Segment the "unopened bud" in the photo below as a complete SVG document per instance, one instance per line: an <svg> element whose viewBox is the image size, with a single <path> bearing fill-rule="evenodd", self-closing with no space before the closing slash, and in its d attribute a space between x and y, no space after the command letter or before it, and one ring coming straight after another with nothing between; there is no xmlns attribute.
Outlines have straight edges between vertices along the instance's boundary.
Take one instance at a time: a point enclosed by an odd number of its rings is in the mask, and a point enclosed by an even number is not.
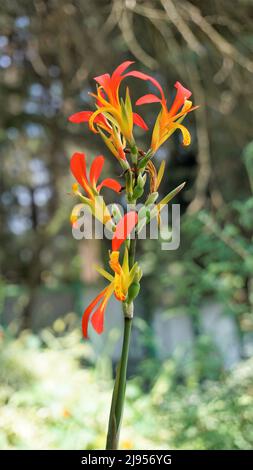
<svg viewBox="0 0 253 470"><path fill-rule="evenodd" d="M140 169L144 169L146 166L151 157L150 156L146 156L144 157L140 160L139 160L138 164L138 168Z"/></svg>
<svg viewBox="0 0 253 470"><path fill-rule="evenodd" d="M137 180L137 186L141 188L143 188L145 184L147 175L146 174L144 175L139 174Z"/></svg>
<svg viewBox="0 0 253 470"><path fill-rule="evenodd" d="M149 223L150 219L150 211L148 207L145 206L141 207L141 208L138 213L138 219L141 220L145 218L146 219L146 223Z"/></svg>
<svg viewBox="0 0 253 470"><path fill-rule="evenodd" d="M137 185L134 189L132 198L134 199L132 200L135 200L141 197L144 191L145 190L141 187L140 187Z"/></svg>
<svg viewBox="0 0 253 470"><path fill-rule="evenodd" d="M150 194L149 195L145 203L145 205L154 204L157 199L159 195L159 193L158 192L154 192Z"/></svg>
<svg viewBox="0 0 253 470"><path fill-rule="evenodd" d="M128 290L127 302L129 303L133 301L138 295L140 290L140 285L138 281L134 281L130 286Z"/></svg>
<svg viewBox="0 0 253 470"><path fill-rule="evenodd" d="M122 217L121 211L120 210L117 204L112 204L111 211L113 218L116 224L117 224Z"/></svg>
<svg viewBox="0 0 253 470"><path fill-rule="evenodd" d="M130 168L128 161L122 158L119 159L120 164L124 171L129 170Z"/></svg>

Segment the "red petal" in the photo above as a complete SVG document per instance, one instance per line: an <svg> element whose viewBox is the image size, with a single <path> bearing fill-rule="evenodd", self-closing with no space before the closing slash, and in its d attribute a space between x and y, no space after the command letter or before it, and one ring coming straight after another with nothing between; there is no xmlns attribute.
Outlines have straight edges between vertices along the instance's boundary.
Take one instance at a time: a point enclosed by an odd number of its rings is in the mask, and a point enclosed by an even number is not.
<svg viewBox="0 0 253 470"><path fill-rule="evenodd" d="M145 130L148 130L148 127L145 122L139 114L135 113L133 113L133 120L134 124L138 125L140 127Z"/></svg>
<svg viewBox="0 0 253 470"><path fill-rule="evenodd" d="M96 297L90 304L86 309L83 314L82 321L82 329L84 337L88 338L88 325L90 316L92 313L94 308L97 304L105 295L107 291L108 287L107 286L104 290L99 293Z"/></svg>
<svg viewBox="0 0 253 470"><path fill-rule="evenodd" d="M125 61L117 67L114 71L112 75L112 80L118 79L122 74L130 65L134 63L133 61Z"/></svg>
<svg viewBox="0 0 253 470"><path fill-rule="evenodd" d="M165 98L163 90L161 86L157 80L150 76L141 72L137 71L131 71L133 72L128 72L128 73L124 75L124 78L128 76L132 76L143 80L149 81L160 91L161 95L163 101L166 101Z"/></svg>
<svg viewBox="0 0 253 470"><path fill-rule="evenodd" d="M76 113L72 115L68 118L69 121L73 123L77 123L88 122L90 118L94 112L92 111L81 111L83 112ZM108 128L108 132L111 129L106 118L102 115L97 115L94 121L95 123L99 124L99 123L104 125Z"/></svg>
<svg viewBox="0 0 253 470"><path fill-rule="evenodd" d="M97 187L99 193L102 187L106 187L111 189L115 191L116 192L120 192L121 188L121 184L115 180L111 178L107 178L103 180Z"/></svg>
<svg viewBox="0 0 253 470"><path fill-rule="evenodd" d="M161 104L161 99L155 95L153 94L148 94L143 96L136 101L136 105L140 105L152 103L156 102L160 102Z"/></svg>
<svg viewBox="0 0 253 470"><path fill-rule="evenodd" d="M172 116L177 113L180 108L184 105L185 100L189 98L192 94L190 90L186 89L181 83L177 81L174 86L177 90L177 92L175 98L171 107L169 111L169 116Z"/></svg>
<svg viewBox="0 0 253 470"><path fill-rule="evenodd" d="M97 115L94 121L94 122L98 124L103 124L107 129L109 133L111 131L111 127L108 121L104 116L103 114L98 114L100 115Z"/></svg>
<svg viewBox="0 0 253 470"><path fill-rule="evenodd" d="M107 304L109 300L110 296L97 308L97 309L92 316L91 321L93 327L95 331L99 334L100 334L103 332L104 328L104 315Z"/></svg>
<svg viewBox="0 0 253 470"><path fill-rule="evenodd" d="M86 170L86 165L85 154L83 153L76 152L72 155L70 163L70 168L73 175L81 186L86 190L86 188L88 185Z"/></svg>
<svg viewBox="0 0 253 470"><path fill-rule="evenodd" d="M91 165L90 172L90 181L93 187L97 182L101 173L104 163L104 157L101 155L97 156L97 158L96 156Z"/></svg>
<svg viewBox="0 0 253 470"><path fill-rule="evenodd" d="M69 116L68 120L73 123L76 123L87 122L90 118L93 113L92 111L82 111L77 113L76 113L70 116Z"/></svg>
<svg viewBox="0 0 253 470"><path fill-rule="evenodd" d="M126 214L121 219L118 223L112 239L112 251L118 251L123 242L124 242L137 223L138 219L138 216L136 212L132 211L131 211Z"/></svg>
<svg viewBox="0 0 253 470"><path fill-rule="evenodd" d="M107 89L110 84L111 79L109 74L107 73L102 75L101 75L94 78L95 81L104 88L107 93Z"/></svg>
<svg viewBox="0 0 253 470"><path fill-rule="evenodd" d="M105 306L101 307L100 305L98 308L94 313L91 319L91 322L94 329L98 334L101 334L103 332L104 326L104 318Z"/></svg>

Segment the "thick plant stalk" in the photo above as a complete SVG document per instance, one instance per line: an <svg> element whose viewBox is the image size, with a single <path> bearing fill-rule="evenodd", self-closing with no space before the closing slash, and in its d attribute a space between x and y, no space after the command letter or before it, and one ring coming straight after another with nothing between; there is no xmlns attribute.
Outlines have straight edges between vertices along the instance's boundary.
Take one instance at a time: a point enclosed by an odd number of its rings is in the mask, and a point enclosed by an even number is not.
<svg viewBox="0 0 253 470"><path fill-rule="evenodd" d="M120 431L124 405L126 385L126 378L131 332L133 312L133 303L129 304L123 304L124 322L124 331L122 349L120 361L117 367L117 369L114 387L111 405L107 437L106 448L108 450L117 450L119 441ZM134 239L130 241L129 258L129 268L133 266L135 259L135 254L136 240Z"/></svg>
<svg viewBox="0 0 253 470"><path fill-rule="evenodd" d="M126 377L128 358L130 338L131 332L132 318L124 317L124 334L121 357L119 364L118 364L115 382L112 400L110 414L108 430L106 448L108 450L117 450L119 441L121 423L122 419L124 404L126 384Z"/></svg>

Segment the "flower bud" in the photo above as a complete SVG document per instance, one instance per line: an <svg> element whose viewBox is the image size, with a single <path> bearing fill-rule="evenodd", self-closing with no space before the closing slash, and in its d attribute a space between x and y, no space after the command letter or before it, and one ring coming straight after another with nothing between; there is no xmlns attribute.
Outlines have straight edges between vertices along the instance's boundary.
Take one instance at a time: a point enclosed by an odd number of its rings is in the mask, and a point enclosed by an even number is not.
<svg viewBox="0 0 253 470"><path fill-rule="evenodd" d="M129 170L130 170L130 167L128 161L123 159L124 158L120 158L119 161L120 164L124 171Z"/></svg>
<svg viewBox="0 0 253 470"><path fill-rule="evenodd" d="M129 303L133 301L138 295L140 290L140 285L138 281L134 281L130 286L128 290L127 302Z"/></svg>
<svg viewBox="0 0 253 470"><path fill-rule="evenodd" d="M145 203L145 205L154 204L157 199L159 195L159 193L158 192L154 192L150 194L149 195Z"/></svg>
<svg viewBox="0 0 253 470"><path fill-rule="evenodd" d="M137 183L133 191L133 199L135 200L141 197L144 191L144 188L146 180L146 174L144 175L139 174L137 178Z"/></svg>
<svg viewBox="0 0 253 470"><path fill-rule="evenodd" d="M132 186L132 173L131 171L127 171L126 176L126 191L129 197L131 198L133 193Z"/></svg>
<svg viewBox="0 0 253 470"><path fill-rule="evenodd" d="M145 188L144 187L146 180L147 175L146 174L144 175L139 174L137 180L137 186L141 188Z"/></svg>
<svg viewBox="0 0 253 470"><path fill-rule="evenodd" d="M114 220L116 224L119 222L122 217L121 211L120 210L117 204L112 204L111 208L111 212Z"/></svg>
<svg viewBox="0 0 253 470"><path fill-rule="evenodd" d="M140 160L139 160L138 164L138 168L140 169L144 169L146 166L151 157L149 156L151 155L149 155L144 157Z"/></svg>
<svg viewBox="0 0 253 470"><path fill-rule="evenodd" d="M135 200L141 197L144 191L145 190L137 185L134 189L132 197L133 197L133 200Z"/></svg>
<svg viewBox="0 0 253 470"><path fill-rule="evenodd" d="M138 150L135 144L135 142L133 142L133 145L131 147L131 155L132 163L135 165L137 165L138 159Z"/></svg>
<svg viewBox="0 0 253 470"><path fill-rule="evenodd" d="M138 213L138 217L139 221L143 220L144 218L146 219L146 223L149 223L150 219L150 211L148 207L147 206L143 206L143 208L142 206Z"/></svg>

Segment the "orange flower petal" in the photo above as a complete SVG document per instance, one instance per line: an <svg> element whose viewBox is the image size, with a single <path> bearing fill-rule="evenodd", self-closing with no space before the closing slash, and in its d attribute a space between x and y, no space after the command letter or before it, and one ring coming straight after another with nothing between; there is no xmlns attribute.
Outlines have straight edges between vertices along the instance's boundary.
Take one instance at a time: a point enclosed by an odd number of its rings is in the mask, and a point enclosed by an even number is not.
<svg viewBox="0 0 253 470"><path fill-rule="evenodd" d="M94 77L94 80L102 86L107 93L108 86L110 85L111 76L107 73L96 77Z"/></svg>
<svg viewBox="0 0 253 470"><path fill-rule="evenodd" d="M159 91L161 95L162 101L166 102L165 96L162 88L158 81L152 77L144 73L137 71L131 71L124 75L124 78L130 76L141 79L146 81L150 81Z"/></svg>
<svg viewBox="0 0 253 470"><path fill-rule="evenodd" d="M73 175L81 186L86 190L84 191L88 191L89 187L89 184L87 178L86 169L86 165L85 154L83 153L76 152L72 155L70 163L70 168Z"/></svg>
<svg viewBox="0 0 253 470"><path fill-rule="evenodd" d="M112 81L119 80L121 78L122 74L130 65L134 63L133 61L125 61L119 65L114 71L111 78L112 78Z"/></svg>
<svg viewBox="0 0 253 470"><path fill-rule="evenodd" d="M82 321L82 329L84 337L88 338L88 327L89 319L95 307L102 298L106 295L108 288L107 286L105 289L100 292L85 310L83 314Z"/></svg>
<svg viewBox="0 0 253 470"><path fill-rule="evenodd" d="M97 156L97 158L96 156L91 165L90 172L90 181L93 187L95 186L98 180L100 175L103 168L104 162L104 157L101 155Z"/></svg>
<svg viewBox="0 0 253 470"><path fill-rule="evenodd" d="M98 307L94 313L91 318L91 323L95 331L99 334L100 334L103 332L104 328L104 315L105 311L109 298L104 302L102 302L102 304Z"/></svg>
<svg viewBox="0 0 253 470"><path fill-rule="evenodd" d="M99 306L97 310L94 313L91 319L91 322L94 329L98 334L101 334L103 332L104 326L104 314L106 306L106 304L102 305L104 306Z"/></svg>
<svg viewBox="0 0 253 470"><path fill-rule="evenodd" d="M125 61L116 68L112 74L111 78L110 91L115 104L118 103L119 105L119 100L118 93L119 87L124 77L122 74L132 63L133 65L133 61Z"/></svg>
<svg viewBox="0 0 253 470"><path fill-rule="evenodd" d="M104 315L106 307L114 289L114 283L112 283L105 289L106 291L104 297L104 298L101 304L96 310L93 314L91 318L91 323L95 331L99 334L103 333L104 327Z"/></svg>
<svg viewBox="0 0 253 470"><path fill-rule="evenodd" d="M130 211L121 218L116 227L112 240L112 251L119 251L120 247L122 244L126 239L137 223L138 219L138 214L134 211Z"/></svg>
<svg viewBox="0 0 253 470"><path fill-rule="evenodd" d="M93 113L92 111L83 111L76 113L69 116L68 120L73 123L78 123L87 122L90 118Z"/></svg>
<svg viewBox="0 0 253 470"><path fill-rule="evenodd" d="M111 189L116 192L120 192L121 188L122 187L120 183L115 180L111 178L107 178L103 180L97 187L99 193L102 187L106 187Z"/></svg>
<svg viewBox="0 0 253 470"><path fill-rule="evenodd" d="M181 83L177 81L174 86L177 90L177 92L175 98L169 111L168 110L169 116L171 116L175 115L178 111L184 104L186 99L187 99L192 95L191 91L185 88Z"/></svg>
<svg viewBox="0 0 253 470"><path fill-rule="evenodd" d="M134 124L140 127L145 130L148 130L148 126L147 125L140 115L136 113L133 113L133 120Z"/></svg>
<svg viewBox="0 0 253 470"><path fill-rule="evenodd" d="M160 102L161 104L161 99L155 95L153 94L148 94L143 96L136 101L136 105L140 105L152 103L156 102Z"/></svg>

